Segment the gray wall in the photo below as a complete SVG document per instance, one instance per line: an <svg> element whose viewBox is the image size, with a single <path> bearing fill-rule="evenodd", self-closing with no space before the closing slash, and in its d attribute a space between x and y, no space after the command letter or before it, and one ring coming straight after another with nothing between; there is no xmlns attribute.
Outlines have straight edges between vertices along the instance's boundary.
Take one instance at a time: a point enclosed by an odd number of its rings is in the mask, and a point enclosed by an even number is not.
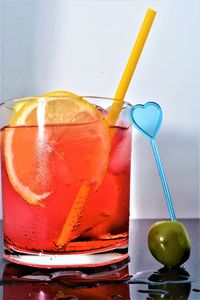
<svg viewBox="0 0 200 300"><path fill-rule="evenodd" d="M158 146L160 150L178 217L198 217L200 196L199 183L199 146L200 136L199 132L200 92L199 86L200 70L199 54L200 50L199 33L200 23L199 18L200 0L152 0L75 1L50 0L48 1L1 1L2 11L1 23L2 27L2 72L1 76L2 96L3 100L14 97L36 95L58 89L66 89L79 94L92 95L113 96L118 83L124 66L147 8L151 7L157 10L157 15L147 43L143 52L131 85L125 98L133 104L149 101L156 101L161 104L164 114L164 119L158 140ZM149 142L134 132L133 143L133 154L131 210L131 217L164 217L168 216L158 176L153 159Z"/></svg>

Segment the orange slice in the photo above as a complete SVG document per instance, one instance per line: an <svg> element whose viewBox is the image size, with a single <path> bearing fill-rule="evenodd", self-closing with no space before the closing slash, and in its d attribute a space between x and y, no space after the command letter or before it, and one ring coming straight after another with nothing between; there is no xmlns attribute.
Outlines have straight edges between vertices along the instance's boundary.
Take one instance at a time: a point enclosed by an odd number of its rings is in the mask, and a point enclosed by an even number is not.
<svg viewBox="0 0 200 300"><path fill-rule="evenodd" d="M91 183L92 180L98 184L99 178L103 178L106 168L108 160L110 145L109 131L108 126L102 114L91 104L85 100L79 97L74 98L72 93L65 92L65 96L60 94L64 92L56 92L49 97L43 96L29 101L23 104L15 113L10 123L10 126L5 129L4 142L4 154L6 167L8 176L13 187L21 196L25 200L30 204L43 206L43 201L53 192L52 188L55 181L62 176L63 171L64 169L65 175L64 179L79 176L83 178L87 178L87 183ZM77 160L81 161L80 166L76 160L72 161L73 156L72 149L78 149L79 145L78 140L80 135L82 139L81 153L77 151ZM55 170L54 164L51 154L53 151L60 163L60 166L63 170ZM87 130L88 135L84 136L84 130ZM77 124L81 125L79 130ZM73 123L75 126L69 125ZM83 124L87 124L85 128Z"/></svg>
<svg viewBox="0 0 200 300"><path fill-rule="evenodd" d="M55 91L43 94L40 96L68 96L66 97L71 96L77 96L77 95L71 92L63 90L59 90L61 91ZM17 112L21 109L23 105L27 103L27 101L24 101L16 103L13 107L13 111L16 113ZM24 98L21 100L25 100L28 98Z"/></svg>

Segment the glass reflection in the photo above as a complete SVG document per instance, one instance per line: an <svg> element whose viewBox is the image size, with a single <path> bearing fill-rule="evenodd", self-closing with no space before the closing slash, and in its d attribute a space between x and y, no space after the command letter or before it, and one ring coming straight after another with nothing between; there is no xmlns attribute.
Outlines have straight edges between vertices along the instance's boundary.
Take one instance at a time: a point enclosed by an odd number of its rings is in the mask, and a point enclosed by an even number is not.
<svg viewBox="0 0 200 300"><path fill-rule="evenodd" d="M105 267L101 267L93 269L88 268L80 269L63 269L45 270L22 266L10 263L6 265L4 269L2 282L3 286L3 300L19 300L23 299L40 300L50 300L48 299L57 300L61 299L70 300L78 300L76 299L91 300L93 299L98 300L110 299L117 300L130 300L129 285L124 282L130 279L128 268L128 261Z"/></svg>

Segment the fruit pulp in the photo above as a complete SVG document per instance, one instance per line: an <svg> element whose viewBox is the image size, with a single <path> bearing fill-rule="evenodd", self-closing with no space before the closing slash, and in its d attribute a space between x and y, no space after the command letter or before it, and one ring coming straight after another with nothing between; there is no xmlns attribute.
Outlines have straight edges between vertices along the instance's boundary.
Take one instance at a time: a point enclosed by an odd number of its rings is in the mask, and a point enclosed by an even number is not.
<svg viewBox="0 0 200 300"><path fill-rule="evenodd" d="M92 124L71 126L63 124L49 125L44 126L43 139L40 141L41 132L38 126L20 126L13 129L18 131L16 147L24 151L20 167L20 173L23 178L26 168L30 168L28 182L34 179L33 192L46 191L46 196L35 204L27 202L14 187L7 172L5 157L2 150L2 183L4 230L4 242L7 249L28 253L61 253L70 254L102 252L127 245L128 239L129 207L130 173L131 139L131 127L110 127L109 131L113 137L106 170L101 182L95 171L100 163L97 145L102 143L101 139L93 133L94 125ZM77 217L77 221L71 232L69 242L63 247L59 247L57 243L64 224L69 214L78 191L85 181L89 182L91 189L81 214ZM30 146L33 138L36 142L34 152L38 155L30 165L31 150ZM14 128L6 127L1 130L2 149L4 148L4 136Z"/></svg>

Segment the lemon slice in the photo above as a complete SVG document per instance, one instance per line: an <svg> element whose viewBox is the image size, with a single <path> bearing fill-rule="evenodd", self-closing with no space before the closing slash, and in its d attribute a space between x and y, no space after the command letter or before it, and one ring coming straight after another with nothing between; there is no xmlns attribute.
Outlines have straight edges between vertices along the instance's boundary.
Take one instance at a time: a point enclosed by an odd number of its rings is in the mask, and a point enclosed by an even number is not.
<svg viewBox="0 0 200 300"><path fill-rule="evenodd" d="M18 102L20 103L16 103L13 107L13 111L16 113L21 109L23 105L27 103L28 102Z"/></svg>
<svg viewBox="0 0 200 300"><path fill-rule="evenodd" d="M54 192L53 188L54 182L58 181L57 177L61 171L54 166L53 172L49 168L53 163L52 154L56 155L57 159L61 159L63 163L58 163L61 167L70 165L69 172L73 174L68 174L65 168L65 176L73 176L91 177L91 179L103 178L107 165L110 146L109 129L107 124L102 114L91 104L78 96L74 98L74 94L65 91L65 97L59 91L42 96L25 103L14 115L12 119L9 127L5 129L4 142L4 154L7 173L10 181L13 187L21 196L25 200L30 204L43 206L43 200L48 198ZM80 126L81 133L78 127L68 126L65 124L89 124L92 123L84 137L84 126ZM80 146L80 152L76 151L77 160L81 160L80 175L76 160L73 164L73 149L77 150ZM39 142L41 133L43 132L42 144ZM82 139L82 144L78 143L79 134ZM77 138L76 145L74 141L74 131ZM58 133L61 131L65 133Z"/></svg>
<svg viewBox="0 0 200 300"><path fill-rule="evenodd" d="M42 96L40 97L44 96L48 97L49 95L49 97L56 96L68 96L66 97L73 96L71 97L77 96L77 95L71 92L63 90L58 90L60 91L54 91L40 95ZM24 102L19 102L14 105L13 108L14 113L17 113L23 106L29 102L30 101L22 101ZM24 100L26 99L25 97Z"/></svg>
<svg viewBox="0 0 200 300"><path fill-rule="evenodd" d="M44 96L73 96L71 97L77 96L77 95L71 92L63 90L57 90L59 91L54 91L43 94L41 95Z"/></svg>

